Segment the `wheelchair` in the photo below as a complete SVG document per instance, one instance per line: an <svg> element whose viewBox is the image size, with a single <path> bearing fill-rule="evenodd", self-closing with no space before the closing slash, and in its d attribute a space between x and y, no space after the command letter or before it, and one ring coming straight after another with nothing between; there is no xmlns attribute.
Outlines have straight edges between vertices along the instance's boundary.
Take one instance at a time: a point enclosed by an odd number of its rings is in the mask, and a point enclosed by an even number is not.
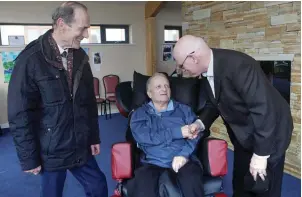
<svg viewBox="0 0 302 197"><path fill-rule="evenodd" d="M141 90L138 95L136 84L140 85L140 87L144 87L149 76L145 76L138 73L134 72L133 82L131 81L120 82L116 88L116 105L119 111L124 117L128 118L128 128L126 132L126 141L117 143L112 145L111 156L111 164L112 178L117 181L117 186L112 197L132 197L127 195L127 183L133 176L134 170L140 166L140 158L144 154L137 146L130 129L130 123L131 113L137 106L133 106L133 100L140 100L140 103L147 99L145 89ZM209 131L205 131L205 135L199 142L196 148L196 155L202 164L203 170L203 174L204 192L204 196L209 197L227 197L223 192L223 178L227 173L227 142L224 140L211 137ZM189 90L193 94L199 86L200 80L196 79L188 79L177 77L168 76L170 81L171 91L171 97L174 99L189 105L192 105L191 99L187 100L188 96L183 97ZM159 179L159 193L160 197L183 197L179 187L168 172L163 172ZM197 82L197 87L194 85L188 85L190 80L194 83ZM187 84L186 87L179 85L180 84ZM173 84L177 89L179 90L173 89ZM178 94L183 90L184 94ZM173 95L173 92L177 93L178 95ZM196 93L194 97L199 96ZM203 115L197 112L197 115ZM195 101L195 105L199 105Z"/></svg>

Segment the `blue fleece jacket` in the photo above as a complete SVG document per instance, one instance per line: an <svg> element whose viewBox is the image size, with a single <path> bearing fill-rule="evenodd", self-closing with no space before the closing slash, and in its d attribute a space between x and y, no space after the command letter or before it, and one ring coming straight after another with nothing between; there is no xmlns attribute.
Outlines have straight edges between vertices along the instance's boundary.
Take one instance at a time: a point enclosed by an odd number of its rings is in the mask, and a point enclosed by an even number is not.
<svg viewBox="0 0 302 197"><path fill-rule="evenodd" d="M182 126L193 123L197 118L196 116L189 106L170 100L167 110L157 112L152 102L145 104L132 113L130 125L131 129L134 138L138 144L139 148L143 150L146 156L145 158L142 158L142 162L148 163L167 168L171 168L173 159L176 156L182 156L189 158L195 150L196 145L202 134L200 132L197 138L192 140L183 138L181 130Z"/></svg>

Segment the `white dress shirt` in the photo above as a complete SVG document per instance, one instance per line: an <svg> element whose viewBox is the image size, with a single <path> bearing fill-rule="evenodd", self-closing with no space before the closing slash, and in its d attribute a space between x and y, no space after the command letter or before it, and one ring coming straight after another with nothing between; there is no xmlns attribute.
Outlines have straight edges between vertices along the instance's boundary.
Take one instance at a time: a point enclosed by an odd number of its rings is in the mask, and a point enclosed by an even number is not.
<svg viewBox="0 0 302 197"><path fill-rule="evenodd" d="M215 98L215 94L214 79L214 66L213 53L211 49L211 57L207 72L202 74L205 78L206 76L209 83L213 93L214 98Z"/></svg>
<svg viewBox="0 0 302 197"><path fill-rule="evenodd" d="M206 73L202 73L203 76L208 78L206 79L208 80L212 90L214 97L215 97L214 80L213 63L213 54L211 49L211 57L207 72ZM201 131L205 130L205 127L203 123L200 119L198 119L194 122L198 124L199 124Z"/></svg>
<svg viewBox="0 0 302 197"><path fill-rule="evenodd" d="M62 58L62 62L65 69L66 71L67 69L67 58L61 56ZM60 56L65 50L68 54L68 49L66 49L64 50L61 46L57 45L59 49L60 53Z"/></svg>
<svg viewBox="0 0 302 197"><path fill-rule="evenodd" d="M204 131L205 129L205 127L203 123L200 119L198 119L193 123L195 123L199 125L199 129L200 131Z"/></svg>

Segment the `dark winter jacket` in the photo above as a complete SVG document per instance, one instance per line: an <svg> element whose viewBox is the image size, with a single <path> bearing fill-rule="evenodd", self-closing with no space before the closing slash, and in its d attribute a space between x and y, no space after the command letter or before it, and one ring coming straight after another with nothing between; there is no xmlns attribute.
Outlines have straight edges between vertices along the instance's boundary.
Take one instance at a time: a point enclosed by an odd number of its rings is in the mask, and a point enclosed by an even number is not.
<svg viewBox="0 0 302 197"><path fill-rule="evenodd" d="M91 155L90 145L100 143L99 135L98 116L97 106L94 94L93 77L87 56L83 49L73 49L73 56L72 89L69 88L67 78L67 70L56 67L58 54L50 45L48 39L52 31L50 30L36 40L30 43L17 57L9 85L8 94L8 115L10 130L11 131L21 165L22 170L29 170L37 167L41 164L43 169L51 171L70 168L83 165Z"/></svg>

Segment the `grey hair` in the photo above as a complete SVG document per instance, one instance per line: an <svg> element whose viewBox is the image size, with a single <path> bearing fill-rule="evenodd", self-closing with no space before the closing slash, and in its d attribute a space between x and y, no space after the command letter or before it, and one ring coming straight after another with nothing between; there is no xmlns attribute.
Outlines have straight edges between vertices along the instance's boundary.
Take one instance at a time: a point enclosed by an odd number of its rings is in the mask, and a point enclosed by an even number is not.
<svg viewBox="0 0 302 197"><path fill-rule="evenodd" d="M166 75L162 73L156 72L158 73L154 73L147 81L146 83L146 87L147 93L149 91L150 87L150 85L152 81L154 78L159 76L163 77L169 82L167 75Z"/></svg>
<svg viewBox="0 0 302 197"><path fill-rule="evenodd" d="M74 11L77 7L78 8L82 9L86 11L88 10L86 6L85 5L78 2L73 1L70 1L63 3L61 6L57 7L55 11L54 11L52 15L53 25L55 28L58 19L61 18L63 19L66 24L70 25L74 20Z"/></svg>

